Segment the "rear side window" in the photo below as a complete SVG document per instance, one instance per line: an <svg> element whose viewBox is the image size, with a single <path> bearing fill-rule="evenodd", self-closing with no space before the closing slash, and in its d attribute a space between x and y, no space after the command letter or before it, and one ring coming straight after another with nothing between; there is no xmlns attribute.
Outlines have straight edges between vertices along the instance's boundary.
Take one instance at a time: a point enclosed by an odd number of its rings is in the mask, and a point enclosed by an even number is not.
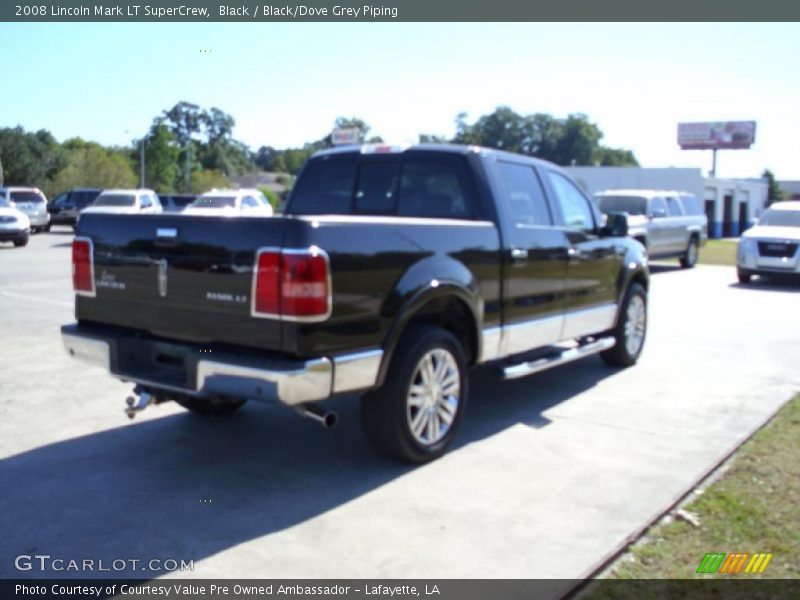
<svg viewBox="0 0 800 600"><path fill-rule="evenodd" d="M674 197L666 197L668 216L682 216L682 211L677 199Z"/></svg>
<svg viewBox="0 0 800 600"><path fill-rule="evenodd" d="M519 225L551 225L551 219L541 183L532 166L505 162L499 162L498 169L504 190L504 200L515 223Z"/></svg>
<svg viewBox="0 0 800 600"><path fill-rule="evenodd" d="M373 215L384 215L395 214L396 208L396 194L400 168L400 161L382 162L371 162L362 162L359 171L358 182L355 197L354 214Z"/></svg>
<svg viewBox="0 0 800 600"><path fill-rule="evenodd" d="M413 217L446 218L464 219L474 217L474 199L467 169L461 157L444 155L423 156L410 153L402 158L388 157L379 158L337 157L312 161L305 168L294 189L289 208L290 214L328 214L395 215Z"/></svg>

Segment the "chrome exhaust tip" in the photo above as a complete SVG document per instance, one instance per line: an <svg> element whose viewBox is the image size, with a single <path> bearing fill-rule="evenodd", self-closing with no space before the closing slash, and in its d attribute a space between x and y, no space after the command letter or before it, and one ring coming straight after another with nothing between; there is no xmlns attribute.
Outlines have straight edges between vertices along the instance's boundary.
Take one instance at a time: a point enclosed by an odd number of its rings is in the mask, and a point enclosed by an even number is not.
<svg viewBox="0 0 800 600"><path fill-rule="evenodd" d="M315 421L325 428L333 428L338 424L339 418L337 412L325 410L314 404L304 404L296 407L297 412L302 416Z"/></svg>

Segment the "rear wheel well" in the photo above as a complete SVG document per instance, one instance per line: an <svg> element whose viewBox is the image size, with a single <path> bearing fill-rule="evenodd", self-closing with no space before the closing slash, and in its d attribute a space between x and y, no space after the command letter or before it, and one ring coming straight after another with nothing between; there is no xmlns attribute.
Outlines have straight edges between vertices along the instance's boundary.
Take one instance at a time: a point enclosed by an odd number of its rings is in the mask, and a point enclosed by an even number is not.
<svg viewBox="0 0 800 600"><path fill-rule="evenodd" d="M411 318L404 328L404 333L416 325L429 325L444 328L453 334L461 344L468 364L472 365L476 360L478 342L475 321L471 310L464 301L454 296L444 296L432 299L423 305Z"/></svg>

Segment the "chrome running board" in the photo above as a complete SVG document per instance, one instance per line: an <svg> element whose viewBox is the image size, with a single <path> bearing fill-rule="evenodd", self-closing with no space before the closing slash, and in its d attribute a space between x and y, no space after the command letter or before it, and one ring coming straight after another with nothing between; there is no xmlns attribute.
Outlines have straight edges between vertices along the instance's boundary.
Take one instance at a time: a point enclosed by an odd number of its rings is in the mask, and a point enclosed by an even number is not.
<svg viewBox="0 0 800 600"><path fill-rule="evenodd" d="M606 337L572 348L567 349L557 354L545 357L531 361L507 366L503 368L504 379L514 379L524 377L604 351L613 347L616 342L614 338L610 337Z"/></svg>

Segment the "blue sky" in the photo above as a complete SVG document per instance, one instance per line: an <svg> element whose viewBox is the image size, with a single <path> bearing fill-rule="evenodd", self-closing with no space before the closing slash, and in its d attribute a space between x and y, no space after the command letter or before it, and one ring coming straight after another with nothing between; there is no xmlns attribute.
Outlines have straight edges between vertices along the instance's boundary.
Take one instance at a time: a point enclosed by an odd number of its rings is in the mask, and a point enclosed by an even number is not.
<svg viewBox="0 0 800 600"><path fill-rule="evenodd" d="M122 144L146 131L153 117L180 100L221 108L236 118L235 136L253 147L299 145L328 133L336 116L360 116L389 142L414 142L418 133L453 134L455 114L465 110L472 119L504 103L520 113L547 112L557 116L583 111L605 131L604 144L633 149L643 166L693 166L710 169L711 152L679 150L675 138L678 121L757 120L756 144L751 150L719 152L718 175L736 177L757 176L767 166L783 179L800 179L800 24L462 24L360 23L338 24L263 23L225 24L5 24L0 24L0 125L50 129L59 140L77 136L107 144Z"/></svg>

